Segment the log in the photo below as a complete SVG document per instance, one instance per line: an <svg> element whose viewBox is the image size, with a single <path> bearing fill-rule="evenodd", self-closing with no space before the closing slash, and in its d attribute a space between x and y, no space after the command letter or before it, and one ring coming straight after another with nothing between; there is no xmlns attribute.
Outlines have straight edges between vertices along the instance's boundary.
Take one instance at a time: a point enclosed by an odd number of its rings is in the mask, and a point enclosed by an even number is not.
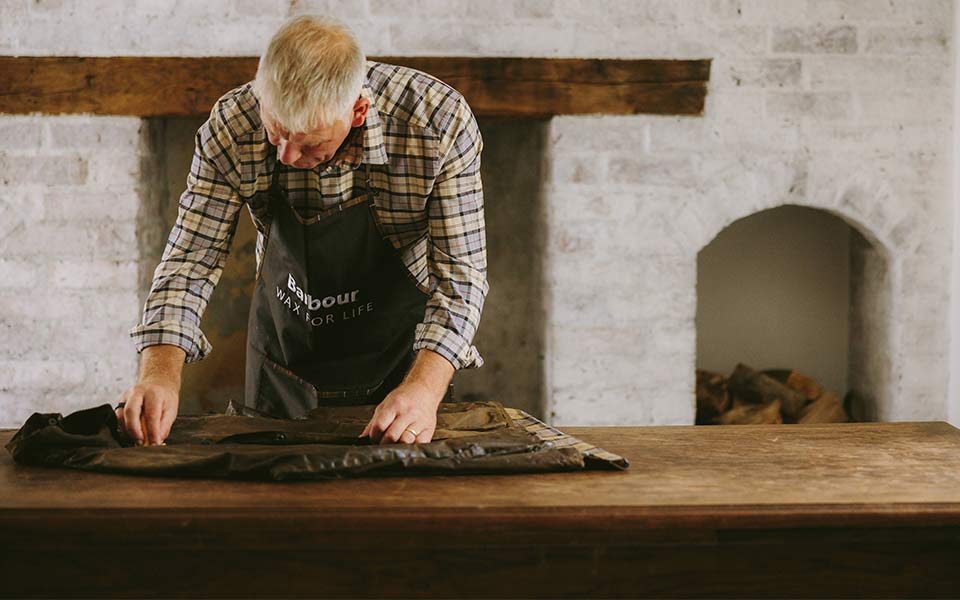
<svg viewBox="0 0 960 600"><path fill-rule="evenodd" d="M759 404L770 404L776 400L780 401L783 416L795 423L803 408L808 403L805 395L779 382L773 378L763 374L741 363L737 366L727 382L728 390L748 403Z"/></svg>
<svg viewBox="0 0 960 600"><path fill-rule="evenodd" d="M697 406L695 423L699 425L712 424L716 423L720 415L730 408L731 399L726 386L726 377L721 374L709 371L697 369L696 374L696 398Z"/></svg>
<svg viewBox="0 0 960 600"><path fill-rule="evenodd" d="M808 405L802 410L798 423L802 424L821 423L835 423L848 422L849 418L843 406L842 401L839 396L831 392L824 392L821 396Z"/></svg>
<svg viewBox="0 0 960 600"><path fill-rule="evenodd" d="M785 383L789 387L803 393L808 400L813 401L825 392L822 387L812 378L795 371L791 371Z"/></svg>
<svg viewBox="0 0 960 600"><path fill-rule="evenodd" d="M720 416L719 423L725 425L775 424L779 424L783 422L781 411L781 403L779 399L776 399L771 402L764 404L745 404L732 409L726 412Z"/></svg>

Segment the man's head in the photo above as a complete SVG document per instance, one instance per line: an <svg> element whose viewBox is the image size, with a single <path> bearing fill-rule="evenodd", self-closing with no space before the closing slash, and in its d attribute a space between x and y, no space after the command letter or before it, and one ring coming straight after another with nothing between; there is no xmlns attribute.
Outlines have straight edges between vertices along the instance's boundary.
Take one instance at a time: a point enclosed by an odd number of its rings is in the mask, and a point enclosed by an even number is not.
<svg viewBox="0 0 960 600"><path fill-rule="evenodd" d="M360 95L366 71L365 57L351 31L334 19L304 14L290 20L274 35L260 60L253 87L260 101L261 117L270 142L277 146L278 158L283 163L299 168L309 169L332 158L353 127L359 127L364 123L369 101Z"/></svg>

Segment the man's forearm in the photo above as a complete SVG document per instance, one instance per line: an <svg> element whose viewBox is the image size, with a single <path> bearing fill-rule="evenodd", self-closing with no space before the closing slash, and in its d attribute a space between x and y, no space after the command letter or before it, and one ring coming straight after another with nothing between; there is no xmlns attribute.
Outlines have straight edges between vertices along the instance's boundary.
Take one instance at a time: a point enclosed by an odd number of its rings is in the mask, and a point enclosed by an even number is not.
<svg viewBox="0 0 960 600"><path fill-rule="evenodd" d="M181 383L182 371L186 355L185 351L177 346L164 344L145 347L141 353L140 377L138 381L166 382L172 384L179 390Z"/></svg>
<svg viewBox="0 0 960 600"><path fill-rule="evenodd" d="M432 398L439 404L445 393L455 371L454 366L445 358L432 350L422 348L418 352L411 368L404 379L404 383L413 383L421 385L428 389Z"/></svg>

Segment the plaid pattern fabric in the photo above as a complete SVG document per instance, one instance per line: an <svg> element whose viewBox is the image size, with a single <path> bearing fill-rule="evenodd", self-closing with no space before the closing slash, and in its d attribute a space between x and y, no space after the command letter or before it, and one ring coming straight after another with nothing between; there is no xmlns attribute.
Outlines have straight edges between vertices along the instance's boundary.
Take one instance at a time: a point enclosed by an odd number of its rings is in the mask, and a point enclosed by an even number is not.
<svg viewBox="0 0 960 600"><path fill-rule="evenodd" d="M503 407L507 414L516 424L545 441L551 442L554 447L572 447L578 450L585 458L600 461L618 469L626 469L630 463L622 456L609 452L563 432L541 421L523 410L509 407Z"/></svg>
<svg viewBox="0 0 960 600"><path fill-rule="evenodd" d="M306 219L364 193L363 163L369 163L372 184L380 193L377 214L385 236L396 249L420 288L429 296L423 321L416 327L414 349L427 348L444 356L458 369L482 366L483 360L472 344L488 289L483 198L480 174L481 134L469 106L457 91L431 76L409 68L369 61L367 79L361 92L371 103L364 126L354 129L333 159L313 169L298 169L279 163L260 120L259 103L249 82L224 94L212 108L209 118L197 132L194 157L179 204L178 216L154 275L140 323L129 330L138 352L150 345L171 344L185 349L187 363L203 359L213 348L200 329L200 320L226 261L242 208L245 204L258 231L256 258L259 273L271 218L265 196L274 166L295 210Z"/></svg>

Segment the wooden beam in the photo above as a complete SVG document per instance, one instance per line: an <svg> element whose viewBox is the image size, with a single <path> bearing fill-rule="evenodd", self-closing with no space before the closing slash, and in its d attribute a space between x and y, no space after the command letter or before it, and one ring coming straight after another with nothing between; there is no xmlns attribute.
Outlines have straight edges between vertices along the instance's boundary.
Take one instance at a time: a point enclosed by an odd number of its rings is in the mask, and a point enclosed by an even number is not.
<svg viewBox="0 0 960 600"><path fill-rule="evenodd" d="M631 114L702 115L711 60L641 60L431 57L382 57L373 59L413 67L440 78L462 92L477 116L544 117L567 114ZM254 57L6 57L0 57L0 113L89 114L152 117L200 117L208 115L212 105L223 93L254 78L258 59Z"/></svg>

